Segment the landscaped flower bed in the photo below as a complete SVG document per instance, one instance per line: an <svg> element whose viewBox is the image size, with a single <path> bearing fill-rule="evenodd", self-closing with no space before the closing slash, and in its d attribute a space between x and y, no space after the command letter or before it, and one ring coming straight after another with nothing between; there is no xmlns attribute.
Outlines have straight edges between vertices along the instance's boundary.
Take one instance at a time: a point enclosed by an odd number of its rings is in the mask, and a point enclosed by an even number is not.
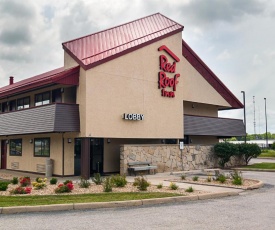
<svg viewBox="0 0 275 230"><path fill-rule="evenodd" d="M81 194L98 193L102 193L106 190L103 183L104 179L103 178L102 184L98 184L98 186L95 182L89 181L85 181L90 184L87 188L83 188L80 184L81 180L60 182L57 181L57 184L50 184L50 177L47 181L45 178L38 178L27 187L21 187L20 184L9 184L6 191L0 191L0 195L4 196L17 195L29 196L30 195L47 195L70 194ZM146 191L141 191L144 192L156 192L173 193L177 193L183 195L194 195L208 193L204 191L198 191L194 190L192 193L186 192L184 188L179 188L175 189L175 187L170 185L171 186L163 186L149 185ZM112 185L112 192L141 192L136 184L135 186L134 183L128 183L122 180L124 187L118 187L121 186L121 181L116 181L117 185ZM30 193L26 193L16 194L10 192L14 190L19 188L23 189L29 189ZM38 184L43 183L43 186Z"/></svg>

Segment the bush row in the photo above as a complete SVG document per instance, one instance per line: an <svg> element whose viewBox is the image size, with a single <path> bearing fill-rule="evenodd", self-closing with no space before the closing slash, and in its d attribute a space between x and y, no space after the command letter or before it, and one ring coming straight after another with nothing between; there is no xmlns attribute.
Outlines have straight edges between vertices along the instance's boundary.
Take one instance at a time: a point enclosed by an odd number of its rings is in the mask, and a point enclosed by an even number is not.
<svg viewBox="0 0 275 230"><path fill-rule="evenodd" d="M215 155L219 158L219 163L221 167L224 167L227 162L229 162L230 158L235 156L238 157L243 158L243 159L247 165L250 160L260 155L261 151L260 147L256 144L249 144L245 143L239 144L234 144L226 142L224 143L217 143L214 147L214 151Z"/></svg>

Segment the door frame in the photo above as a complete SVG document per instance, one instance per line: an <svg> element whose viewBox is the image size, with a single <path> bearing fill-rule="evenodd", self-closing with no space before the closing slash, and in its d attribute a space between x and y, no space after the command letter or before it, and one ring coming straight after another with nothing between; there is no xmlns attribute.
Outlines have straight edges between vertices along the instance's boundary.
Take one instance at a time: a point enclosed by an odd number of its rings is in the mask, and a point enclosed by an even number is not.
<svg viewBox="0 0 275 230"><path fill-rule="evenodd" d="M7 163L7 145L6 141L8 140L1 140L1 169L6 169Z"/></svg>

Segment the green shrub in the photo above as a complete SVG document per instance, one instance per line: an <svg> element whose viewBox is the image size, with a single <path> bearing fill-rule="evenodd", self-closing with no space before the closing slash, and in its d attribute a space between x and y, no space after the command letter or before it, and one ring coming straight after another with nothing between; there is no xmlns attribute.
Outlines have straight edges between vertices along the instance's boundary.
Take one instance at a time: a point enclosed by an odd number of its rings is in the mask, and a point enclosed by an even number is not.
<svg viewBox="0 0 275 230"><path fill-rule="evenodd" d="M103 180L100 174L101 173L95 173L93 178L92 179L93 182L97 185L101 185L103 182Z"/></svg>
<svg viewBox="0 0 275 230"><path fill-rule="evenodd" d="M239 150L237 145L230 143L224 142L226 143L219 143L215 144L214 148L214 152L217 157L219 158L219 162L220 166L224 168L225 164L230 161L231 156L237 155L239 154Z"/></svg>
<svg viewBox="0 0 275 230"><path fill-rule="evenodd" d="M251 144L241 143L243 144L239 144L238 147L240 154L241 155L243 156L246 164L247 166L249 162L252 158L254 158L258 157L261 153L261 151L260 147L256 144Z"/></svg>
<svg viewBox="0 0 275 230"><path fill-rule="evenodd" d="M106 192L112 192L112 185L113 187L112 179L110 177L106 177L103 183L103 191Z"/></svg>
<svg viewBox="0 0 275 230"><path fill-rule="evenodd" d="M171 182L169 187L171 188L169 189L176 190L178 189L178 185L174 184L176 183Z"/></svg>
<svg viewBox="0 0 275 230"><path fill-rule="evenodd" d="M185 192L190 192L188 193L194 192L194 189L191 187L190 187L186 189Z"/></svg>
<svg viewBox="0 0 275 230"><path fill-rule="evenodd" d="M271 149L275 150L275 142L273 142L271 146Z"/></svg>
<svg viewBox="0 0 275 230"><path fill-rule="evenodd" d="M73 184L72 180L65 180L63 184L66 185L70 183L71 184Z"/></svg>
<svg viewBox="0 0 275 230"><path fill-rule="evenodd" d="M37 189L42 189L47 186L46 185L47 178L42 179L44 178L36 178L36 181L34 182L32 182L32 184L34 188L34 189L39 190Z"/></svg>
<svg viewBox="0 0 275 230"><path fill-rule="evenodd" d="M194 181L198 181L199 177L197 176L195 176L191 179Z"/></svg>
<svg viewBox="0 0 275 230"><path fill-rule="evenodd" d="M136 186L137 186L137 188L141 191L146 191L147 189L150 185L150 184L145 178L141 177L138 177L134 179L134 181L133 185Z"/></svg>
<svg viewBox="0 0 275 230"><path fill-rule="evenodd" d="M55 177L51 178L50 183L51 184L53 185L58 183L56 182L58 181L57 178L53 178Z"/></svg>
<svg viewBox="0 0 275 230"><path fill-rule="evenodd" d="M182 180L185 180L186 179L186 175L185 174L181 174L181 176L180 176Z"/></svg>
<svg viewBox="0 0 275 230"><path fill-rule="evenodd" d="M243 184L243 180L241 172L239 172L236 170L232 173L231 174L232 180L232 184L237 185L241 185Z"/></svg>
<svg viewBox="0 0 275 230"><path fill-rule="evenodd" d="M0 191L6 191L10 182L4 181L0 181Z"/></svg>
<svg viewBox="0 0 275 230"><path fill-rule="evenodd" d="M126 176L124 176L126 175L122 176L118 174L119 175L113 175L111 178L111 182L117 187L125 187L125 186L127 183Z"/></svg>
<svg viewBox="0 0 275 230"><path fill-rule="evenodd" d="M19 180L18 181L18 177L13 177L13 180L12 178L11 183L15 185L18 184Z"/></svg>
<svg viewBox="0 0 275 230"><path fill-rule="evenodd" d="M59 186L55 189L55 193L67 193L71 192L74 188L74 187L73 183L68 180L66 184L65 185L65 181L63 185L62 183L58 185Z"/></svg>
<svg viewBox="0 0 275 230"><path fill-rule="evenodd" d="M27 187L25 186L31 185L31 181L30 177L24 176L26 177L21 177L19 183L20 181L20 185L23 187Z"/></svg>
<svg viewBox="0 0 275 230"><path fill-rule="evenodd" d="M32 189L33 188L27 187L25 188L20 186L16 188L11 190L10 193L13 194L30 194Z"/></svg>
<svg viewBox="0 0 275 230"><path fill-rule="evenodd" d="M82 188L89 188L91 183L87 180L81 177L81 179L79 183L79 187Z"/></svg>
<svg viewBox="0 0 275 230"><path fill-rule="evenodd" d="M220 183L224 183L226 180L226 178L224 174L219 174L216 180L220 182Z"/></svg>
<svg viewBox="0 0 275 230"><path fill-rule="evenodd" d="M161 189L163 186L162 182L161 184L160 182L157 186L158 189Z"/></svg>

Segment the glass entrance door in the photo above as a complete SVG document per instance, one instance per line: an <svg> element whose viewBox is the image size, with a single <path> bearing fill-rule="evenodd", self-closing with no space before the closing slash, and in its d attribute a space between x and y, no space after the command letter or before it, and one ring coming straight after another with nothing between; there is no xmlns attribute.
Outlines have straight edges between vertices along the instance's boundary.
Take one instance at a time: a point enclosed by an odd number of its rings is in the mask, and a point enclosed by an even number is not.
<svg viewBox="0 0 275 230"><path fill-rule="evenodd" d="M104 139L102 138L91 138L90 141L90 174L98 173L102 174L103 172L103 161Z"/></svg>

